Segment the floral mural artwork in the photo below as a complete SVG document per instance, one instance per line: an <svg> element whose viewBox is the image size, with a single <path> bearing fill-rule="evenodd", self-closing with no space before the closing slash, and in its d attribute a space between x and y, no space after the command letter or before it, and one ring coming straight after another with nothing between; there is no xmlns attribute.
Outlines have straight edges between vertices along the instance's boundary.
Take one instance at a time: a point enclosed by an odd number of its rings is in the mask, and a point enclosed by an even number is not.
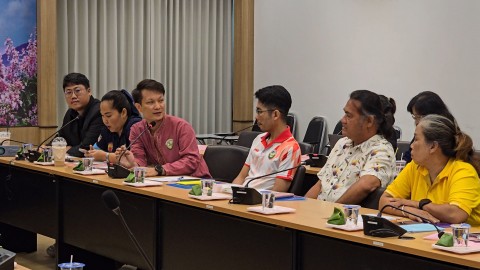
<svg viewBox="0 0 480 270"><path fill-rule="evenodd" d="M34 126L38 125L37 105L37 44L36 19L36 0L0 0L0 37L0 126L6 127L17 126Z"/></svg>

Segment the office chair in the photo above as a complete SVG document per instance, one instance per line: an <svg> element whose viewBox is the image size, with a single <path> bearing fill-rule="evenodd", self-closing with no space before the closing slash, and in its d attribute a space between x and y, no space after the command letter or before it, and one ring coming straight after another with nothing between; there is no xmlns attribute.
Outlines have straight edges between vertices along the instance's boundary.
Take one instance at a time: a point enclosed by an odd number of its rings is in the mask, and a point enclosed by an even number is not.
<svg viewBox="0 0 480 270"><path fill-rule="evenodd" d="M258 135L262 133L263 132L257 131L244 131L239 134L238 140L236 143L236 145L245 147L250 148L254 140Z"/></svg>
<svg viewBox="0 0 480 270"><path fill-rule="evenodd" d="M311 153L314 153L314 146L311 144L304 142L298 142L299 146L300 146L301 154L303 155Z"/></svg>
<svg viewBox="0 0 480 270"><path fill-rule="evenodd" d="M296 115L292 113L288 113L287 118L287 124L290 128L291 133L295 139L297 137L296 134L297 119Z"/></svg>
<svg viewBox="0 0 480 270"><path fill-rule="evenodd" d="M410 149L410 142L406 141L398 141L397 143L396 156L396 160L401 160L403 157L403 153L404 153Z"/></svg>
<svg viewBox="0 0 480 270"><path fill-rule="evenodd" d="M342 128L342 124L341 121L342 120L338 121L334 129L332 134L336 134L341 135Z"/></svg>
<svg viewBox="0 0 480 270"><path fill-rule="evenodd" d="M306 169L304 166L299 166L301 167L298 167L291 184L288 190L289 193L292 193L298 196L303 196L305 195L303 191L304 189L303 184L304 186L304 180Z"/></svg>
<svg viewBox="0 0 480 270"><path fill-rule="evenodd" d="M317 116L312 118L308 125L303 141L304 143L308 143L314 146L313 153L319 153L323 152L324 144L325 146L326 142L325 138L327 133L327 122L325 118L321 116Z"/></svg>
<svg viewBox="0 0 480 270"><path fill-rule="evenodd" d="M400 127L395 125L393 125L393 127L395 131L396 139L399 140L400 140L402 135L402 131Z"/></svg>
<svg viewBox="0 0 480 270"><path fill-rule="evenodd" d="M384 192L385 190L385 188L383 187L379 187L368 195L360 204L363 207L373 209L378 209L379 202L380 198Z"/></svg>
<svg viewBox="0 0 480 270"><path fill-rule="evenodd" d="M213 145L207 147L203 156L212 177L217 180L230 183L236 178L244 165L249 152L248 148L242 146L232 145Z"/></svg>

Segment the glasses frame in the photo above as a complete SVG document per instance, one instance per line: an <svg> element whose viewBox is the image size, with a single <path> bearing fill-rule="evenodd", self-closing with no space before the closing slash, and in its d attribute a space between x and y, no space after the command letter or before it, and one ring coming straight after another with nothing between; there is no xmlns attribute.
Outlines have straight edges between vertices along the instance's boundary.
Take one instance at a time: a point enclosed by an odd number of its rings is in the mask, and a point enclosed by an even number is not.
<svg viewBox="0 0 480 270"><path fill-rule="evenodd" d="M419 121L424 117L426 116L424 115L419 115L411 114L411 116L415 121Z"/></svg>
<svg viewBox="0 0 480 270"><path fill-rule="evenodd" d="M81 96L83 94L84 88L75 88L77 89L69 90L64 91L64 93L65 97L70 98L75 94L76 97ZM86 92L86 89L85 90Z"/></svg>
<svg viewBox="0 0 480 270"><path fill-rule="evenodd" d="M255 110L257 115L259 115L265 112L271 112L277 110L275 109L269 109L263 110L257 109Z"/></svg>

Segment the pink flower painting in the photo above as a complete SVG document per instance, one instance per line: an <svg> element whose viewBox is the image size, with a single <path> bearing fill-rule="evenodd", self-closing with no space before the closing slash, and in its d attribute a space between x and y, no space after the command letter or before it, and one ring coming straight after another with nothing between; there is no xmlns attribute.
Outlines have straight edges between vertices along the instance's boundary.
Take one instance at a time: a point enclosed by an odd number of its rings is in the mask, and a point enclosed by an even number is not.
<svg viewBox="0 0 480 270"><path fill-rule="evenodd" d="M37 43L36 20L36 1L29 0L21 1L23 5L18 4L19 1L5 0L0 0L1 7L7 7L0 12L0 26L9 25L10 27L0 27L0 38L2 38L0 46L0 126L34 126L38 125L37 105ZM19 38L20 45L15 44L15 38ZM12 21L13 20L26 20L27 22ZM6 18L12 18L7 21L1 22ZM24 10L27 8L34 10ZM28 28L30 28L29 32L26 32Z"/></svg>

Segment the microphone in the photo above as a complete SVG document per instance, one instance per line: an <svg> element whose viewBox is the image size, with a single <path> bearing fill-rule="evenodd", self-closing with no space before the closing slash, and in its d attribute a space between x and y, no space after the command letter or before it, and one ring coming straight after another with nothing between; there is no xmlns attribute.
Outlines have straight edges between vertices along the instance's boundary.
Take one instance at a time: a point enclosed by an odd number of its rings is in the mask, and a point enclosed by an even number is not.
<svg viewBox="0 0 480 270"><path fill-rule="evenodd" d="M61 127L56 131L48 137L38 145L37 152L39 152L41 146L48 140L62 130L73 122L80 119L80 115L78 115L78 116L71 120Z"/></svg>
<svg viewBox="0 0 480 270"><path fill-rule="evenodd" d="M14 142L24 144L28 144L27 142L19 141L11 139L6 139L0 143L0 146L3 146L3 143L7 141L12 142Z"/></svg>
<svg viewBox="0 0 480 270"><path fill-rule="evenodd" d="M33 162L37 160L40 156L41 155L40 150L41 147L44 143L57 134L66 127L75 121L79 120L80 119L80 115L77 116L62 126L38 145L38 147L36 151L34 150L29 150L28 153L28 160L31 162Z"/></svg>
<svg viewBox="0 0 480 270"><path fill-rule="evenodd" d="M290 170L295 169L301 166L305 165L309 165L313 164L313 161L310 159L308 159L304 161L301 161L299 165L289 168L278 171L264 175L259 176L251 179L245 184L245 187L249 187L247 186L254 180L256 180L264 177L269 176L283 172Z"/></svg>
<svg viewBox="0 0 480 270"><path fill-rule="evenodd" d="M243 186L232 186L232 198L231 203L236 204L244 204L249 205L260 204L262 200L262 195L255 189L247 186L254 180L280 173L286 171L294 169L304 165L311 165L312 161L309 159L304 161L303 161L298 165L293 167L267 174L252 178Z"/></svg>
<svg viewBox="0 0 480 270"><path fill-rule="evenodd" d="M438 237L440 240L441 236L446 232L441 231L434 223L427 219L418 215L403 209L388 204L383 206L377 215L377 217L381 217L382 214L384 209L387 207L389 207L400 211L411 215L419 218L425 223L432 224L430 225L434 226L438 234Z"/></svg>
<svg viewBox="0 0 480 270"><path fill-rule="evenodd" d="M154 127L156 124L155 120L150 123L147 123L147 125L143 131L133 140L125 150L123 150L118 159L116 163L108 163L108 170L107 172L110 178L126 178L130 174L130 170L121 165L120 166L120 161L123 156L138 139L150 128Z"/></svg>
<svg viewBox="0 0 480 270"><path fill-rule="evenodd" d="M114 214L118 216L122 224L128 235L147 264L149 268L149 269L153 270L154 268L153 263L150 261L145 252L140 245L130 229L127 224L121 212L120 207L120 202L118 198L115 193L111 190L107 190L103 192L101 196L103 201L107 208L108 208L113 211Z"/></svg>

